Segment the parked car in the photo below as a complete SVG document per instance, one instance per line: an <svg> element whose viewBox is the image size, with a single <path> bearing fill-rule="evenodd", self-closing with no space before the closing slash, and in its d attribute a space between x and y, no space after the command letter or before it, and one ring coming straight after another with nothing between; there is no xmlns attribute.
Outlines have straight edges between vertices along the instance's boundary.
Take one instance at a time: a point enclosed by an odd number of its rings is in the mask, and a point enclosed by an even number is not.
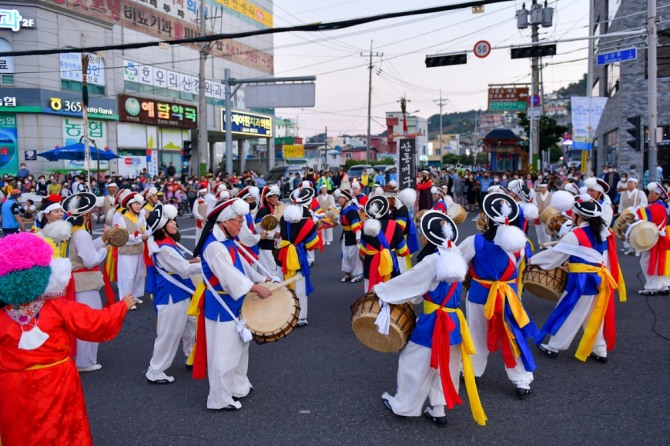
<svg viewBox="0 0 670 446"><path fill-rule="evenodd" d="M298 172L303 178L305 172L303 166L291 165L283 165L281 166L276 166L268 171L268 172L264 177L267 185L271 185L281 181L282 187L282 197L289 196L290 188L287 182L291 172L294 176Z"/></svg>

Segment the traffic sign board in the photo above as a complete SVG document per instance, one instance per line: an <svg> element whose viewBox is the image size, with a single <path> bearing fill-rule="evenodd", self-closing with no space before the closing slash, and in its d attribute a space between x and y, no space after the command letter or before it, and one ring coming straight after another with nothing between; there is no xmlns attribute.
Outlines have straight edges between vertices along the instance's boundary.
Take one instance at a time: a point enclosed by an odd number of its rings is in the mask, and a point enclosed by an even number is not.
<svg viewBox="0 0 670 446"><path fill-rule="evenodd" d="M489 87L488 96L488 111L526 111L526 101L528 97L529 89L526 87Z"/></svg>
<svg viewBox="0 0 670 446"><path fill-rule="evenodd" d="M533 107L537 107L540 103L540 96L536 94L533 95L528 97L528 104L532 106Z"/></svg>
<svg viewBox="0 0 670 446"><path fill-rule="evenodd" d="M473 51L474 55L479 58L484 58L488 56L490 54L491 50L491 45L488 41L484 40L479 40L481 41L476 42L474 46Z"/></svg>
<svg viewBox="0 0 670 446"><path fill-rule="evenodd" d="M637 59L637 52L636 48L631 48L627 49L611 52L597 55L597 65L605 65L618 62Z"/></svg>

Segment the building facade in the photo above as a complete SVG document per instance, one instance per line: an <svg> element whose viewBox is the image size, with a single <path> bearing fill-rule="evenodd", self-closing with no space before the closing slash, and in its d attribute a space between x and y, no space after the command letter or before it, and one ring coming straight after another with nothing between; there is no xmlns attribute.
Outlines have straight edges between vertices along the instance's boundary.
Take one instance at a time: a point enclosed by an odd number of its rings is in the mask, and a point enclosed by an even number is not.
<svg viewBox="0 0 670 446"><path fill-rule="evenodd" d="M626 131L633 126L627 119L640 116L644 130L644 141L648 140L648 89L646 35L642 33L636 36L618 37L605 37L610 33L635 30L644 30L646 26L647 0L591 0L594 13L594 35L600 37L595 42L595 54L590 58L593 77L592 95L609 98L596 131L592 167L598 172L606 165L616 165L619 171L626 171L640 179L648 168L644 144L639 152L627 143L634 138ZM670 23L661 19L662 13L670 7L670 0L657 0L658 45L657 49L658 79L657 85L658 99L657 129L658 163L663 169L666 177L670 174L670 148L668 144L670 125L670 102L664 99L670 96ZM637 59L597 66L596 55L636 47Z"/></svg>
<svg viewBox="0 0 670 446"><path fill-rule="evenodd" d="M25 162L32 172L82 170L84 162L46 161L36 155L43 151L80 141L86 132L97 148L107 148L123 157L103 164L101 168L123 175L135 175L145 167L150 174L157 174L160 164L173 162L179 173L183 167L186 173L197 171L182 158L182 149L197 138L198 119L206 115L211 165L222 161L222 143L225 139L222 117L225 108L224 69L230 69L232 78L241 79L272 75L274 71L273 36L269 34L211 42L205 66L205 84L206 110L198 110L199 46L194 43L154 46L144 48L108 49L109 46L198 37L199 1L185 0L64 1L60 0L3 1L2 12L6 16L0 23L0 52L25 51L27 55L0 57L0 127L5 148L0 173L15 173L20 162ZM272 0L239 0L232 2L221 0L205 0L206 34L247 32L272 28ZM272 117L263 114L247 116L235 113L233 117L235 144L243 160L258 137L272 138ZM96 47L103 48L90 55L86 78L89 92L88 128L84 129L82 110L83 69L81 53L29 54L35 50ZM244 86L236 94L231 105L234 111L244 108Z"/></svg>

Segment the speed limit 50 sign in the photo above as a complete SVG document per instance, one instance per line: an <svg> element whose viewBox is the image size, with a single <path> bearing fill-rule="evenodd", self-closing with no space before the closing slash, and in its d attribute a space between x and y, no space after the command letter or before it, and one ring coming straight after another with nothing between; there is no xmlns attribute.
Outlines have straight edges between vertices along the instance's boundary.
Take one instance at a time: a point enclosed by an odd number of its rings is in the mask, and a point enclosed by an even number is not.
<svg viewBox="0 0 670 446"><path fill-rule="evenodd" d="M488 56L490 54L491 50L491 45L488 41L484 40L482 40L475 43L473 50L474 55L479 58L484 58Z"/></svg>

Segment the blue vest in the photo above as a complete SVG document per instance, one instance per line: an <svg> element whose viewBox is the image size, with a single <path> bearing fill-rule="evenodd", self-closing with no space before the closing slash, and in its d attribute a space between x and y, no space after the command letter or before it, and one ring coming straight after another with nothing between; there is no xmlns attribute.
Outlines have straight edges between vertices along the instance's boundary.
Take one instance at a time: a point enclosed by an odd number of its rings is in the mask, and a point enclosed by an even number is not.
<svg viewBox="0 0 670 446"><path fill-rule="evenodd" d="M483 235L477 234L475 237L475 255L471 261L471 266L478 278L492 281L499 280L507 269L510 262L512 261L506 252L499 246L485 239ZM489 294L489 289L480 284L473 279L470 286L467 299L474 303L485 305ZM518 268L515 267L514 272L508 280L514 280L518 275ZM516 283L509 283L516 293L518 292Z"/></svg>
<svg viewBox="0 0 670 446"><path fill-rule="evenodd" d="M201 259L203 274L207 279L215 290L219 293L219 297L224 301L235 316L239 318L240 311L244 300L244 296L237 300L234 299L224 291L221 285L212 283L215 276L204 257L204 255ZM205 294L204 311L204 317L210 320L224 322L233 320L229 314L218 302L207 287ZM233 240L227 239L224 241L217 241L212 232L210 233L203 245L202 252L204 253L210 243L219 243L223 244L230 254L234 265L242 274L245 274L240 258Z"/></svg>
<svg viewBox="0 0 670 446"><path fill-rule="evenodd" d="M169 298L172 298L173 304L190 298L192 294L186 291L167 280L163 275L156 271L155 284L153 302L155 306L169 304ZM195 289L194 285L190 279L184 279L177 274L168 273L174 280L193 290ZM175 245L167 244L159 245L161 249L173 249L178 252L180 256L184 257L180 250ZM158 260L157 252L153 254L154 264L161 266ZM165 268L160 268L166 273Z"/></svg>
<svg viewBox="0 0 670 446"><path fill-rule="evenodd" d="M416 327L410 338L411 341L419 345L430 348L432 347L432 339L437 316L437 311L443 310L437 310L429 314L422 313L417 320ZM445 282L440 282L438 286L432 291L427 292L423 298L437 305L442 305L447 295L452 284ZM457 327L450 333L450 345L456 345L461 344L462 340L459 321L458 317L456 313L447 313ZM462 283L457 283L456 289L451 297L444 307L455 309L460 306L462 290Z"/></svg>
<svg viewBox="0 0 670 446"><path fill-rule="evenodd" d="M8 198L2 205L1 209L2 217L2 227L9 229L15 229L20 227L15 215L12 211L12 207L18 203L12 198Z"/></svg>

